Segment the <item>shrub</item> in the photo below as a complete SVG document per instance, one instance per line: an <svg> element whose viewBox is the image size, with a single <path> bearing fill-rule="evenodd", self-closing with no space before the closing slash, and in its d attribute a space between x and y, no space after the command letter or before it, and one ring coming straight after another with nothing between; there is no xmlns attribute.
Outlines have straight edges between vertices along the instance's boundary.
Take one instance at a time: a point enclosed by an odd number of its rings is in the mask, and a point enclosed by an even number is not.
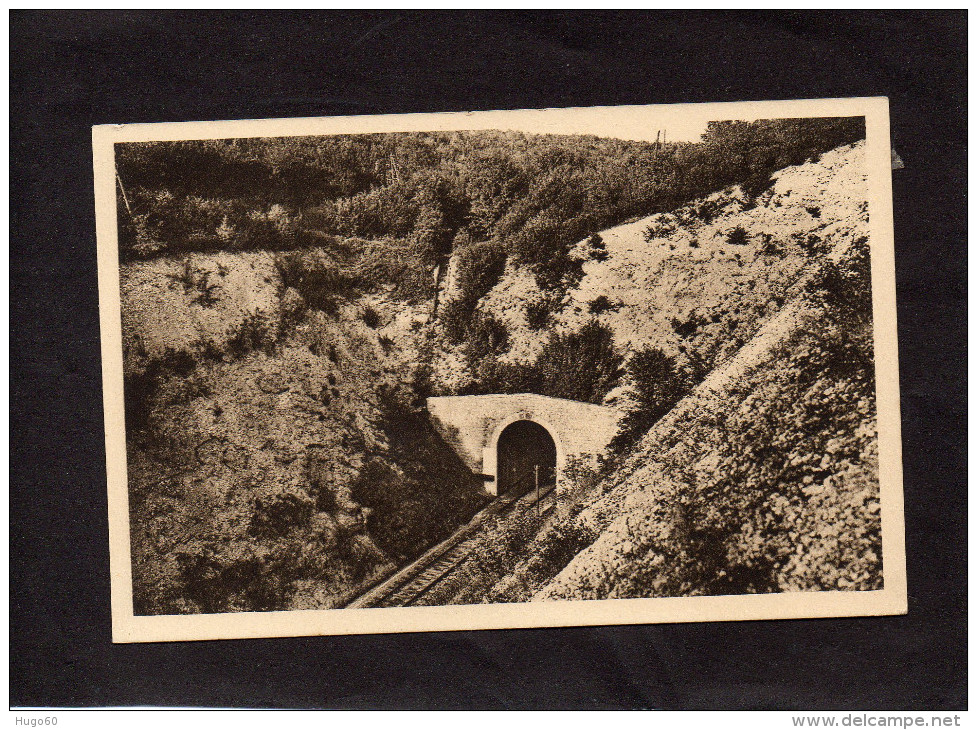
<svg viewBox="0 0 977 730"><path fill-rule="evenodd" d="M616 311L620 309L621 305L620 303L612 303L606 295L601 295L592 300L588 305L588 309L591 314L597 315L609 311Z"/></svg>
<svg viewBox="0 0 977 730"><path fill-rule="evenodd" d="M554 333L544 346L533 367L538 373L540 394L593 403L602 403L604 397L618 382L623 372L621 368L623 357L615 350L612 329L592 319L578 331L566 333Z"/></svg>
<svg viewBox="0 0 977 730"><path fill-rule="evenodd" d="M368 305L364 307L361 317L365 325L373 330L379 327L382 321L379 312L371 306Z"/></svg>
<svg viewBox="0 0 977 730"><path fill-rule="evenodd" d="M199 270L194 267L189 257L183 260L180 268L176 274L166 274L172 288L181 287L185 293L189 295L191 304L198 304L206 308L216 305L220 301L219 293L221 289L220 285L210 281L211 271Z"/></svg>
<svg viewBox="0 0 977 730"><path fill-rule="evenodd" d="M626 369L630 378L636 405L623 419L620 430L610 444L612 453L624 453L653 425L687 394L691 385L679 370L675 359L656 347L647 347L633 354L628 361Z"/></svg>
<svg viewBox="0 0 977 730"><path fill-rule="evenodd" d="M294 248L299 245L299 229L297 217L278 203L274 203L266 208L249 209L244 216L238 215L232 226L225 214L221 222L214 230L214 236L219 241L233 240L237 243L233 248L278 250Z"/></svg>
<svg viewBox="0 0 977 730"><path fill-rule="evenodd" d="M817 234L810 234L806 236L798 236L798 241L801 248L805 255L812 258L823 255L827 252L828 246Z"/></svg>
<svg viewBox="0 0 977 730"><path fill-rule="evenodd" d="M592 319L578 331L553 333L544 345L536 360L529 363L502 363L492 354L486 355L474 368L475 380L461 389L460 394L507 393L526 392L599 404L611 389L617 385L623 372L621 365L623 358L614 347L612 329Z"/></svg>
<svg viewBox="0 0 977 730"><path fill-rule="evenodd" d="M476 312L466 329L466 341L464 349L467 358L470 363L475 363L490 355L495 356L507 350L509 346L509 334L504 324L500 322L491 315L483 312Z"/></svg>
<svg viewBox="0 0 977 730"><path fill-rule="evenodd" d="M238 359L251 352L258 351L263 351L269 354L273 352L279 338L278 328L270 322L262 311L258 310L247 315L230 335L227 342L227 352L232 357Z"/></svg>
<svg viewBox="0 0 977 730"><path fill-rule="evenodd" d="M730 245L746 245L749 241L748 235L745 229L741 226L737 226L729 231L726 238L726 243Z"/></svg>
<svg viewBox="0 0 977 730"><path fill-rule="evenodd" d="M589 255L592 260L600 262L607 260L609 258L609 254L606 250L606 246L602 238L598 233L594 233L588 238Z"/></svg>
<svg viewBox="0 0 977 730"><path fill-rule="evenodd" d="M551 315L550 306L546 300L538 300L527 303L525 310L525 315L527 326L534 331L542 330L549 323Z"/></svg>
<svg viewBox="0 0 977 730"><path fill-rule="evenodd" d="M457 344L464 342L473 312L468 303L460 299L451 299L440 308L438 319L442 332L450 343Z"/></svg>
<svg viewBox="0 0 977 730"><path fill-rule="evenodd" d="M473 380L459 389L458 395L473 395L491 393L519 393L526 392L543 394L542 378L534 363L502 363L495 357L489 356L476 363L472 363Z"/></svg>
<svg viewBox="0 0 977 730"><path fill-rule="evenodd" d="M347 290L356 287L373 291L387 288L392 284L394 295L409 302L417 303L430 299L434 292L433 265L427 259L422 241L414 236L401 241L387 240L375 241L349 240L347 249L344 253L346 262L343 272Z"/></svg>
<svg viewBox="0 0 977 730"><path fill-rule="evenodd" d="M162 253L249 249L260 248L278 250L293 248L308 242L310 234L299 227L299 213L276 202L248 201L224 197L215 189L201 190L204 195L192 194L173 185L171 189L131 188L131 211L119 205L120 251L123 259L144 258ZM157 178L150 181L154 186L165 182Z"/></svg>
<svg viewBox="0 0 977 730"><path fill-rule="evenodd" d="M697 203L695 207L695 214L703 224L710 224L720 212L720 206L715 200L705 200Z"/></svg>
<svg viewBox="0 0 977 730"><path fill-rule="evenodd" d="M661 217L658 222L649 224L644 230L642 235L646 243L651 243L656 239L664 237L671 233L675 230L673 225Z"/></svg>
<svg viewBox="0 0 977 730"><path fill-rule="evenodd" d="M692 312L684 321L674 317L671 318L670 323L673 330L676 334L685 339L693 337L700 328L707 323L707 318L696 312Z"/></svg>
<svg viewBox="0 0 977 730"><path fill-rule="evenodd" d="M410 373L408 382L410 390L414 395L414 405L418 407L424 407L425 399L435 394L434 371L428 359L422 359Z"/></svg>
<svg viewBox="0 0 977 730"><path fill-rule="evenodd" d="M458 297L474 305L497 284L505 269L506 256L504 247L498 241L488 241L467 245L456 252L456 280L459 292Z"/></svg>
<svg viewBox="0 0 977 730"><path fill-rule="evenodd" d="M479 568L487 571L497 579L512 573L519 562L525 555L526 549L539 530L540 524L532 509L509 514L505 518L494 517L487 520L484 530L487 536L479 544L478 562Z"/></svg>
<svg viewBox="0 0 977 730"><path fill-rule="evenodd" d="M258 498L254 500L252 513L248 530L251 535L257 537L280 537L284 536L294 529L306 526L313 513L313 503L294 494L287 493L264 500Z"/></svg>
<svg viewBox="0 0 977 730"><path fill-rule="evenodd" d="M465 340L480 299L495 286L504 271L506 259L504 248L498 242L483 242L470 245L461 249L457 254L456 263L456 279L458 290L457 296L443 306L438 318L449 341L457 344Z"/></svg>
<svg viewBox="0 0 977 730"><path fill-rule="evenodd" d="M762 247L760 253L764 255L775 256L782 254L782 249L778 243L772 239L771 234L763 234L763 238L764 242Z"/></svg>
<svg viewBox="0 0 977 730"><path fill-rule="evenodd" d="M533 549L536 557L533 563L535 578L545 580L559 573L575 556L594 542L596 534L572 517L555 523L545 531Z"/></svg>
<svg viewBox="0 0 977 730"><path fill-rule="evenodd" d="M579 240L579 221L570 220L550 210L531 217L505 241L517 262L530 267L534 272L540 288L552 291L570 287L576 284L583 275L582 261L569 257L570 248Z"/></svg>
<svg viewBox="0 0 977 730"><path fill-rule="evenodd" d="M332 314L337 313L340 302L352 296L355 290L354 281L340 266L336 261L323 254L296 252L275 254L275 264L284 288L291 287L297 290L309 307Z"/></svg>

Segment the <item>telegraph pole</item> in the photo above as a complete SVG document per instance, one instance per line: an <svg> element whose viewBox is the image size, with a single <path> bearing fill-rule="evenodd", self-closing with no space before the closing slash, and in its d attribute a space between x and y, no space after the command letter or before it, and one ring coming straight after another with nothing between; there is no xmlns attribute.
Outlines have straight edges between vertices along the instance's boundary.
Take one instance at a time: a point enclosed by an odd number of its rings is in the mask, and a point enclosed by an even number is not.
<svg viewBox="0 0 977 730"><path fill-rule="evenodd" d="M539 464L535 464L534 467L535 477L536 499L536 507L537 517L541 516L540 515L540 492L539 469Z"/></svg>
<svg viewBox="0 0 977 730"><path fill-rule="evenodd" d="M132 217L131 208L129 202L120 177L116 170L116 178L126 207L129 214L130 218Z"/></svg>

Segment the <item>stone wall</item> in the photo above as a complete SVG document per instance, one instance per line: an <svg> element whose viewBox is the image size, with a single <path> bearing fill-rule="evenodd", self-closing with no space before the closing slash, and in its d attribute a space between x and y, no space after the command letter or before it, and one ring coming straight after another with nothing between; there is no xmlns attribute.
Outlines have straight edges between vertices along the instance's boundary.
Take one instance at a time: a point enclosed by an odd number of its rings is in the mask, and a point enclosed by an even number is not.
<svg viewBox="0 0 977 730"><path fill-rule="evenodd" d="M519 420L533 421L547 429L556 444L557 454L557 476L559 480L568 458L600 454L616 433L622 413L615 408L533 394L491 394L489 395L433 397L426 400L433 424L469 467L485 477L486 492L496 494L497 441L505 427Z"/></svg>

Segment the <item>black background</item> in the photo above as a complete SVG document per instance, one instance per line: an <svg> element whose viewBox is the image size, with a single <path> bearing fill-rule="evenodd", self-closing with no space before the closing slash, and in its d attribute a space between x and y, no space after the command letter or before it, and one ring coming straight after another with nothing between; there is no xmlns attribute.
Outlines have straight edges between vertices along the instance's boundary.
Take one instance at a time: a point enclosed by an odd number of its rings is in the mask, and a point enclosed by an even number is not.
<svg viewBox="0 0 977 730"><path fill-rule="evenodd" d="M10 701L13 706L159 705L249 707L410 708L657 708L958 709L966 706L965 274L966 16L963 12L842 12L418 13L397 11L343 13L18 12L11 13L11 260ZM110 643L108 552L90 129L92 124L875 95L889 96L894 144L907 168L893 173L910 614L899 617L118 645Z"/></svg>

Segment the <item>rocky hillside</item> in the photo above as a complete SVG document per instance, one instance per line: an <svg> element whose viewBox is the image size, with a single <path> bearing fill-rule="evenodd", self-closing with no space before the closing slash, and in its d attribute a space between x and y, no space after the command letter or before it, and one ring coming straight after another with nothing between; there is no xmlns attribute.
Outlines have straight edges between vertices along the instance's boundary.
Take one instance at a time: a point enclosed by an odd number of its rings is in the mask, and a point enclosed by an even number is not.
<svg viewBox="0 0 977 730"><path fill-rule="evenodd" d="M599 469L583 467L568 479L554 514L541 522L529 511L485 528L480 557L427 598L430 604L775 592L789 590L871 590L882 585L868 234L860 145L829 152L821 161L781 172L774 187L754 201L750 216L742 215L743 202L735 189L711 198L726 201L711 223L680 224L681 212L670 216L676 223L663 240L653 237L644 244L654 252L642 263L623 240L647 222L602 233L611 257L591 268L575 298L613 291L626 303L608 317L621 337L648 337L707 352L722 340L709 326L739 333L747 341L729 356L721 349L717 366L625 455ZM704 327L677 341L668 322L684 310L705 317ZM670 252L694 236L703 241L695 253L710 275L689 276L698 270ZM769 267L773 276L738 279L740 264L725 261L723 252L734 246L743 268ZM647 285L648 299L665 311L646 305L643 296L630 297L623 270ZM737 225L746 232L746 244L731 243L723 233ZM774 258L762 249L772 242L784 258ZM616 289L590 289L598 281L613 282ZM740 292L756 281L753 297ZM654 227L670 217L655 216Z"/></svg>
<svg viewBox="0 0 977 730"><path fill-rule="evenodd" d="M328 256L322 250L289 256L258 253L193 254L181 259L166 258L123 266L125 364L130 496L136 613L172 613L330 607L441 539L472 514L484 500L466 467L435 437L402 385L410 382L416 329L422 317L412 306L377 295L310 302L285 281L316 271L315 262Z"/></svg>
<svg viewBox="0 0 977 730"><path fill-rule="evenodd" d="M697 388L647 433L628 458L602 471L583 471L567 482L555 513L541 522L530 509L485 529L478 555L460 574L427 597L428 604L756 593L792 590L873 590L882 586L877 447L870 323L850 310L850 300L839 299L835 281L850 267L859 267L865 242L863 238L854 253L814 274L803 292L762 328L757 337Z"/></svg>

